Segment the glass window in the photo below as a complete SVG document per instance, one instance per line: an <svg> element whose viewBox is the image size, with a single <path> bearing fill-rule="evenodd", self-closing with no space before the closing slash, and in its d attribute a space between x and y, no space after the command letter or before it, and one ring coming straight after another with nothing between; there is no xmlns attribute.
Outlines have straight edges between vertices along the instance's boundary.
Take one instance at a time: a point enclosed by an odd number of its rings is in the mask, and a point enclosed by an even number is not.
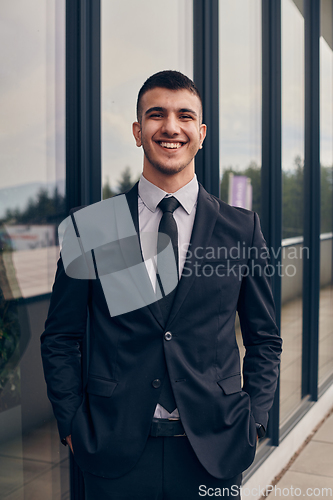
<svg viewBox="0 0 333 500"><path fill-rule="evenodd" d="M125 0L118 2L101 1L102 14L102 161L103 199L113 194L126 191L141 175L143 159L141 148L137 148L132 134L132 124L136 119L136 102L138 91L146 79L156 72L167 69L179 70L189 77L193 78L193 8L191 0L169 0L167 4L161 0Z"/></svg>
<svg viewBox="0 0 333 500"><path fill-rule="evenodd" d="M303 201L304 125L304 18L299 9L302 5L301 1L282 0L282 239L282 292L281 333L284 343L281 365L280 418L281 426L289 418L299 405L301 399L302 371L302 315L303 259L307 257L306 249L303 248Z"/></svg>
<svg viewBox="0 0 333 500"><path fill-rule="evenodd" d="M256 211L260 216L261 206L261 86L261 0L219 0L219 111L220 149L220 196L222 200L234 206L238 206ZM238 317L236 323L236 336L241 356L245 356Z"/></svg>
<svg viewBox="0 0 333 500"><path fill-rule="evenodd" d="M320 67L320 141L321 175L321 229L320 252L320 298L319 321L319 385L325 381L333 372L333 307L332 256L332 238L333 226L332 222L333 208L332 188L333 184L333 48L332 25L332 1L322 0L321 7Z"/></svg>
<svg viewBox="0 0 333 500"><path fill-rule="evenodd" d="M57 224L64 218L65 180L65 0L60 0L15 0L1 3L0 10L1 63L0 122L1 126L0 231L0 482L1 498L11 499L36 498L54 499L69 498L68 451L60 443L50 403L47 398L42 368L39 339L44 327L48 306L48 298L54 277L58 251L56 232Z"/></svg>
<svg viewBox="0 0 333 500"><path fill-rule="evenodd" d="M221 199L235 206L240 206L254 210L260 214L261 166L261 19L261 0L220 0L219 5L219 79L220 147Z"/></svg>

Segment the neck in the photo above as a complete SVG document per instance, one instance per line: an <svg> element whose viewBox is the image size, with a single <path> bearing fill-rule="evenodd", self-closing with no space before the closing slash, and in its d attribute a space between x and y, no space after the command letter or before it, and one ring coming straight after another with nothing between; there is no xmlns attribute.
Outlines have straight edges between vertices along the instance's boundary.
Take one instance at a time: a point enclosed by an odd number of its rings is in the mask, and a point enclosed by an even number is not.
<svg viewBox="0 0 333 500"><path fill-rule="evenodd" d="M194 176L194 164L192 168L187 167L183 170L173 175L167 175L155 169L145 168L144 165L143 172L143 176L150 182L158 187L164 191L168 193L174 193L190 182Z"/></svg>

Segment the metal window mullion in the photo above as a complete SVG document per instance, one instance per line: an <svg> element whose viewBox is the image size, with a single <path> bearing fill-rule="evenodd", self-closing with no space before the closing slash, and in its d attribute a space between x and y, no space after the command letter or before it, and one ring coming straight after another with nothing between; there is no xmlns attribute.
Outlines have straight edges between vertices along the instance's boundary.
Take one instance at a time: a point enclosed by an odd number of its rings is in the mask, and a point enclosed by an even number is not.
<svg viewBox="0 0 333 500"><path fill-rule="evenodd" d="M80 59L79 89L80 101L80 125L80 141L79 145L81 162L80 166L81 180L81 190L82 204L89 204L89 162L90 156L89 117L90 111L89 106L90 94L89 96L90 86L89 64L90 48L89 44L90 40L89 19L88 6L90 0L80 0L80 48L78 56Z"/></svg>
<svg viewBox="0 0 333 500"><path fill-rule="evenodd" d="M80 65L80 61L78 57L80 40L79 39L80 24L79 21L79 0L67 0L66 3L66 194L67 214L70 208L77 206L81 204L80 168L80 150L78 146L80 142L80 92L78 91L79 85Z"/></svg>
<svg viewBox="0 0 333 500"><path fill-rule="evenodd" d="M266 239L269 249L275 249L271 254L271 265L274 266L275 272L272 281L272 286L276 307L276 318L279 329L281 321L281 277L278 268L281 261L281 253L279 249L281 245L282 231L282 180L281 157L281 0L262 0L262 165L261 172L262 214L261 218L263 233ZM278 384L273 406L270 412L269 436L273 445L277 446L279 442L279 421L280 401Z"/></svg>
<svg viewBox="0 0 333 500"><path fill-rule="evenodd" d="M219 58L218 17L218 0L211 0L208 2L204 0L193 0L193 7L194 80L202 96L204 115L204 121L207 125L207 136L203 145L203 149L198 152L195 162L196 166L196 172L199 180L207 190L215 196L219 196L220 190L219 157L219 87L218 80Z"/></svg>
<svg viewBox="0 0 333 500"><path fill-rule="evenodd" d="M100 74L101 69L100 60L100 0L81 0L81 48L81 125L81 169L82 175L81 180L81 184L83 203L90 204L101 200L101 132L100 83L101 79Z"/></svg>
<svg viewBox="0 0 333 500"><path fill-rule="evenodd" d="M304 258L303 285L303 345L302 368L302 396L309 394L314 401L318 399L318 353L319 331L319 304L320 282L320 46L319 42L320 36L320 1L304 0L305 24L305 154L304 177L304 246L309 248L309 259Z"/></svg>
<svg viewBox="0 0 333 500"><path fill-rule="evenodd" d="M90 204L101 200L101 147L100 72L100 0L67 0L66 5L66 181L67 203L68 209L83 204Z"/></svg>
<svg viewBox="0 0 333 500"><path fill-rule="evenodd" d="M66 197L67 209L85 204L90 204L101 200L101 151L100 68L100 0L66 0ZM72 500L84 500L84 485L82 473L70 453L70 494ZM82 347L83 371L83 377L86 377L88 362L88 334Z"/></svg>

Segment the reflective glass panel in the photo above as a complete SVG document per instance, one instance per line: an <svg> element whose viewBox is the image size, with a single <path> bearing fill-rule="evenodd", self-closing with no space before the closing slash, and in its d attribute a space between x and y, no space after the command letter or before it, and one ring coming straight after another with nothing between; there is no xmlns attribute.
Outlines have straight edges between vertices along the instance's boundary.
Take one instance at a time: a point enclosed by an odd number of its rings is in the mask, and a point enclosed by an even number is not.
<svg viewBox="0 0 333 500"><path fill-rule="evenodd" d="M220 142L220 198L227 203L256 211L260 216L261 206L261 78L261 0L219 0L219 120ZM242 359L244 355L244 350L238 318L236 318L236 337Z"/></svg>
<svg viewBox="0 0 333 500"><path fill-rule="evenodd" d="M320 148L321 170L321 229L320 252L320 298L319 321L319 385L325 381L333 372L333 293L332 270L332 239L333 225L332 221L333 209L333 108L333 48L332 25L332 1L322 0L321 5L321 27L320 50Z"/></svg>
<svg viewBox="0 0 333 500"><path fill-rule="evenodd" d="M40 353L40 335L43 330L48 308L48 299L54 277L58 251L56 231L58 223L64 218L65 180L65 0L14 0L0 3L0 64L1 68L0 115L1 136L0 159L1 168L0 185L0 497L7 500L34 499L69 499L68 452L60 443L50 403L47 398Z"/></svg>
<svg viewBox="0 0 333 500"><path fill-rule="evenodd" d="M221 199L235 206L240 206L254 210L260 214L261 164L261 0L219 0L219 77L220 149Z"/></svg>
<svg viewBox="0 0 333 500"><path fill-rule="evenodd" d="M161 0L124 0L116 2L104 0L101 2L102 12L102 163L103 198L107 198L117 193L126 191L134 184L141 174L143 158L141 148L137 148L132 133L132 124L136 119L136 102L138 91L146 79L156 72L167 69L179 70L189 77L193 78L193 9L191 0L170 0L166 3Z"/></svg>
<svg viewBox="0 0 333 500"><path fill-rule="evenodd" d="M306 249L303 248L303 198L304 136L304 20L302 13L302 1L282 0L282 205L282 266L281 270L282 278L282 294L281 333L284 343L281 366L280 407L280 425L284 423L298 407L301 399L302 349L302 313L303 259L307 257Z"/></svg>

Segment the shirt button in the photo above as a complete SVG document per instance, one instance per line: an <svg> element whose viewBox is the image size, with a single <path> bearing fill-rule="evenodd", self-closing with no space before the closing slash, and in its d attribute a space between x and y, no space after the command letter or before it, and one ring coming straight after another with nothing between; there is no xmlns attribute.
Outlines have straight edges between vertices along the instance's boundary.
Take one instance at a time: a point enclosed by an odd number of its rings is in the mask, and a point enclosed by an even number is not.
<svg viewBox="0 0 333 500"><path fill-rule="evenodd" d="M158 388L161 386L161 381L160 379L156 379L152 381L152 386L157 389Z"/></svg>
<svg viewBox="0 0 333 500"><path fill-rule="evenodd" d="M166 332L164 335L165 340L169 341L172 339L172 335L171 332Z"/></svg>

